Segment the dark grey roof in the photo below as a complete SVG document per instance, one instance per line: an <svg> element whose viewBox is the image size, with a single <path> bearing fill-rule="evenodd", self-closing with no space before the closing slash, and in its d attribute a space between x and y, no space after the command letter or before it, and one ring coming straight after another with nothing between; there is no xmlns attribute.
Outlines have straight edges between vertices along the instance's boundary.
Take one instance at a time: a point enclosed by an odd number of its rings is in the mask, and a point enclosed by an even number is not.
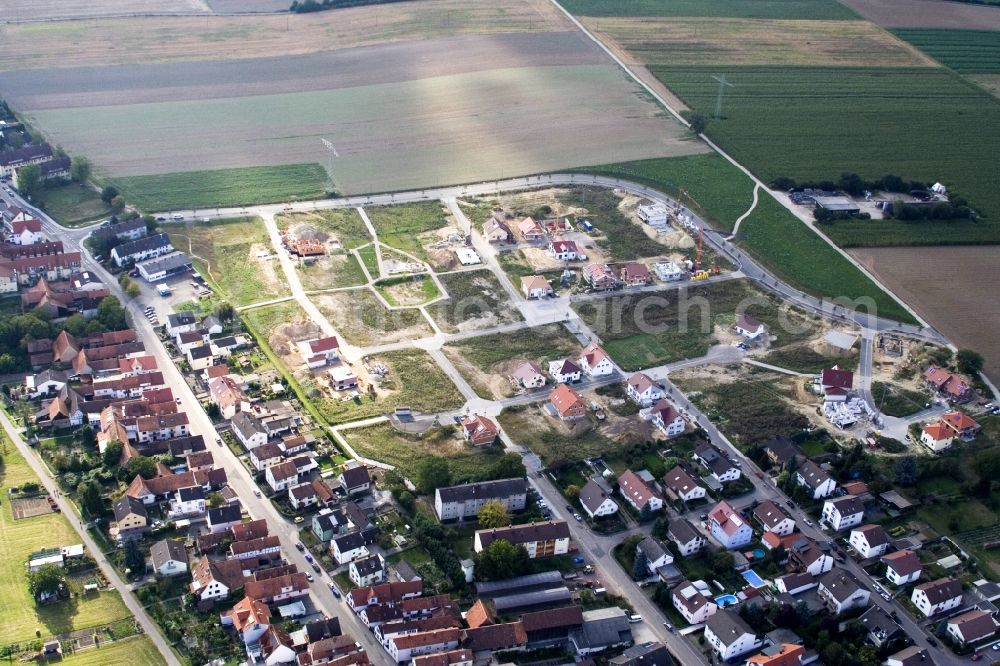
<svg viewBox="0 0 1000 666"><path fill-rule="evenodd" d="M239 342L235 336L225 336L217 339L213 341L217 347L226 349L238 346ZM206 321L202 324L207 327L212 326Z"/></svg>
<svg viewBox="0 0 1000 666"><path fill-rule="evenodd" d="M770 500L766 500L753 509L753 513L756 519L762 524L769 528L775 527L790 516L785 512L781 506Z"/></svg>
<svg viewBox="0 0 1000 666"><path fill-rule="evenodd" d="M673 539L681 544L686 544L690 542L701 535L691 524L688 520L682 518L669 521L668 533Z"/></svg>
<svg viewBox="0 0 1000 666"><path fill-rule="evenodd" d="M232 417L231 424L232 428L240 434L243 438L247 439L256 434L268 434L259 419L252 415L245 412L240 411Z"/></svg>
<svg viewBox="0 0 1000 666"><path fill-rule="evenodd" d="M509 613L515 610L527 608L535 606L561 604L572 600L572 594L564 584L564 586L512 594L492 598L493 605L497 612L505 612Z"/></svg>
<svg viewBox="0 0 1000 666"><path fill-rule="evenodd" d="M182 325L193 325L197 322L195 315L189 311L180 311L182 312L172 313L167 317L167 322L171 328Z"/></svg>
<svg viewBox="0 0 1000 666"><path fill-rule="evenodd" d="M177 491L181 501L187 502L205 498L205 494L204 489L200 486L191 486L193 487L182 488Z"/></svg>
<svg viewBox="0 0 1000 666"><path fill-rule="evenodd" d="M944 578L919 585L915 588L923 591L931 604L937 604L962 595L962 586L960 582L954 579L948 578Z"/></svg>
<svg viewBox="0 0 1000 666"><path fill-rule="evenodd" d="M206 344L204 344L193 347L188 350L188 353L192 359L201 359L208 358L213 356L210 345Z"/></svg>
<svg viewBox="0 0 1000 666"><path fill-rule="evenodd" d="M382 571L384 567L382 558L378 556L371 556L360 560L356 560L351 564L358 572L360 576L364 577Z"/></svg>
<svg viewBox="0 0 1000 666"><path fill-rule="evenodd" d="M337 544L338 550L342 553L360 548L365 545L366 541L365 537L361 531L355 531L334 537L332 541Z"/></svg>
<svg viewBox="0 0 1000 666"><path fill-rule="evenodd" d="M341 473L344 485L348 490L362 486L371 482L370 474L367 468L363 465L352 466L345 468Z"/></svg>
<svg viewBox="0 0 1000 666"><path fill-rule="evenodd" d="M853 515L859 513L863 513L864 509L864 504L857 496L851 495L846 495L835 499L828 500L837 510L842 516Z"/></svg>
<svg viewBox="0 0 1000 666"><path fill-rule="evenodd" d="M116 520L120 521L124 519L129 515L134 514L147 518L148 516L145 505L140 500L127 495L124 495L116 501L113 506L114 515Z"/></svg>
<svg viewBox="0 0 1000 666"><path fill-rule="evenodd" d="M793 458L801 453L800 449L790 440L783 438L778 438L766 444L765 449L770 452L777 461L783 465L791 461Z"/></svg>
<svg viewBox="0 0 1000 666"><path fill-rule="evenodd" d="M895 621L883 610L877 606L872 606L858 618L858 622L864 626L870 634L880 642L884 642L893 638L902 632L900 625Z"/></svg>
<svg viewBox="0 0 1000 666"><path fill-rule="evenodd" d="M745 634L755 635L753 629L733 610L720 608L719 610L710 616L706 623L706 627L725 645L730 645L740 637Z"/></svg>
<svg viewBox="0 0 1000 666"><path fill-rule="evenodd" d="M631 631L626 610L616 607L586 611L583 615L583 626L570 632L570 637L573 643L579 648L595 649L631 641Z"/></svg>
<svg viewBox="0 0 1000 666"><path fill-rule="evenodd" d="M890 656L890 658L896 660L903 666L935 666L935 663L925 648L914 645L906 648Z"/></svg>
<svg viewBox="0 0 1000 666"><path fill-rule="evenodd" d="M840 568L835 568L821 576L820 583L824 588L828 590L837 601L842 602L850 598L853 594L862 589L860 583L847 570Z"/></svg>
<svg viewBox="0 0 1000 666"><path fill-rule="evenodd" d="M610 496L593 480L589 480L587 484L581 489L578 496L579 500L583 506L587 507L590 512L596 511L604 502Z"/></svg>
<svg viewBox="0 0 1000 666"><path fill-rule="evenodd" d="M158 233L121 244L114 248L115 254L119 257L128 257L137 254L166 247L171 245L169 237L166 233Z"/></svg>
<svg viewBox="0 0 1000 666"><path fill-rule="evenodd" d="M648 536L638 543L637 547L646 557L649 562L653 562L667 554L667 551L659 541L650 536Z"/></svg>
<svg viewBox="0 0 1000 666"><path fill-rule="evenodd" d="M0 152L0 166L15 166L33 160L52 156L52 150L48 143L42 143L36 144L32 143L21 147L21 148Z"/></svg>
<svg viewBox="0 0 1000 666"><path fill-rule="evenodd" d="M187 554L183 541L177 540L166 539L156 542L150 549L151 558L154 569L158 569L163 565L172 560L187 564L188 561Z"/></svg>
<svg viewBox="0 0 1000 666"><path fill-rule="evenodd" d="M154 273L158 271L164 271L169 272L186 267L190 269L191 263L190 258L185 254L181 252L175 252L141 262L137 265L142 267L149 273Z"/></svg>
<svg viewBox="0 0 1000 666"><path fill-rule="evenodd" d="M240 503L236 504L213 508L208 509L208 520L209 524L220 524L240 521L242 518L242 509Z"/></svg>
<svg viewBox="0 0 1000 666"><path fill-rule="evenodd" d="M438 488L436 492L443 503L460 502L477 498L494 499L527 494L527 481L523 478L511 478Z"/></svg>
<svg viewBox="0 0 1000 666"><path fill-rule="evenodd" d="M665 645L658 642L647 642L627 648L622 654L609 660L609 664L613 666L670 666L673 662Z"/></svg>
<svg viewBox="0 0 1000 666"><path fill-rule="evenodd" d="M829 475L811 460L806 460L798 468L797 473L803 480L805 484L814 490L831 479Z"/></svg>
<svg viewBox="0 0 1000 666"><path fill-rule="evenodd" d="M402 581L408 582L422 579L422 576L420 575L412 564L405 560L402 560L389 566L390 570L394 573L395 577Z"/></svg>
<svg viewBox="0 0 1000 666"><path fill-rule="evenodd" d="M477 596L493 596L499 593L508 592L535 587L549 587L562 585L563 581L562 576L559 571L550 571L497 581L476 583L476 590Z"/></svg>
<svg viewBox="0 0 1000 666"><path fill-rule="evenodd" d="M306 634L310 643L325 639L342 635L339 618L333 617L306 623L305 628Z"/></svg>

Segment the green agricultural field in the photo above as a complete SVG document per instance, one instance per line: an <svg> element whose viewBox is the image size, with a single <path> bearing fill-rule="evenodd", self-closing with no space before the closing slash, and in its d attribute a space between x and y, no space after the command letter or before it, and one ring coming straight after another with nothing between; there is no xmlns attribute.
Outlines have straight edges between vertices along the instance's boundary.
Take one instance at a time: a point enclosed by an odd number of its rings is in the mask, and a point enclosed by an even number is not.
<svg viewBox="0 0 1000 666"><path fill-rule="evenodd" d="M327 179L326 171L317 163L296 164L168 173L155 175L120 176L108 179L110 183L117 187L129 203L147 212L245 206L266 203L319 199L325 196Z"/></svg>
<svg viewBox="0 0 1000 666"><path fill-rule="evenodd" d="M389 371L389 381L376 385L377 397L374 401L366 394L360 398L360 404L350 400L319 399L314 402L321 413L331 423L341 423L385 414L400 406L407 406L417 411L431 414L458 409L465 402L458 390L429 354L421 350L403 350L373 355L373 361L383 363Z"/></svg>
<svg viewBox="0 0 1000 666"><path fill-rule="evenodd" d="M406 252L423 261L430 261L425 246L436 238L433 233L450 223L440 202L430 201L396 206L373 207L365 209L380 241L389 246Z"/></svg>
<svg viewBox="0 0 1000 666"><path fill-rule="evenodd" d="M165 660L147 636L137 636L109 644L104 642L101 647L85 650L64 656L58 663L64 666L161 666L166 664Z"/></svg>
<svg viewBox="0 0 1000 666"><path fill-rule="evenodd" d="M1000 73L1000 33L988 31L938 29L893 29L893 33L922 50L946 66L962 73Z"/></svg>
<svg viewBox="0 0 1000 666"><path fill-rule="evenodd" d="M413 479L421 461L429 457L445 459L454 479L463 479L481 476L486 469L502 457L503 451L496 447L473 448L465 442L453 427L435 428L420 436L401 433L385 422L376 425L346 430L341 433L359 455L395 466L404 476Z"/></svg>
<svg viewBox="0 0 1000 666"><path fill-rule="evenodd" d="M492 271L486 269L438 275L448 295L447 299L428 307L428 312L442 330L449 333L490 327L522 320L520 312L514 305Z"/></svg>
<svg viewBox="0 0 1000 666"><path fill-rule="evenodd" d="M785 175L797 180L837 179L842 172L855 172L866 178L877 178L892 172L908 179L944 182L954 194L964 197L983 216L980 221L958 220L901 224L898 239L890 227L882 238L865 237L884 246L914 240L913 226L920 228L920 244L1000 242L1000 191L994 183L995 156L1000 149L1000 101L948 70L892 68L823 68L733 67L723 71L716 67L653 67L653 73L698 113L713 114L719 85L710 76L723 72L735 87L727 91L723 120L709 122L707 134L766 182ZM813 266L824 263L813 258Z"/></svg>
<svg viewBox="0 0 1000 666"><path fill-rule="evenodd" d="M84 225L106 218L112 214L111 208L100 199L99 193L90 188L73 183L61 185L45 187L40 194L41 206L45 211L62 226L71 227Z"/></svg>
<svg viewBox="0 0 1000 666"><path fill-rule="evenodd" d="M708 154L669 158L652 159L582 168L574 171L621 178L656 188L680 201L719 229L731 230L736 220L750 207L752 200L753 182L746 176L719 155Z"/></svg>
<svg viewBox="0 0 1000 666"><path fill-rule="evenodd" d="M199 273L212 282L221 295L236 305L240 306L290 295L290 290L280 264L276 258L257 258L256 251L274 251L262 220L255 217L243 217L205 223L199 222L187 225L169 226L168 233L175 248L190 254Z"/></svg>
<svg viewBox="0 0 1000 666"><path fill-rule="evenodd" d="M798 314L803 324L797 331L788 331L781 325L780 304L775 300L757 291L747 281L728 281L651 294L633 295L626 294L575 303L572 307L594 332L602 339L605 349L624 370L632 371L704 355L714 340L715 326L730 328L735 321L736 308L747 299L754 299L745 312L765 323L770 333L779 337L773 344L777 347L802 341L815 330L815 325Z"/></svg>
<svg viewBox="0 0 1000 666"><path fill-rule="evenodd" d="M561 0L560 4L573 14L580 16L689 16L784 19L858 19L857 14L834 0L632 0L625 1L593 0Z"/></svg>
<svg viewBox="0 0 1000 666"><path fill-rule="evenodd" d="M41 631L43 638L75 630L104 625L129 616L129 612L116 591L85 594L71 582L71 589L79 594L66 601L40 606L33 600L27 586L26 563L29 554L36 550L80 543L80 538L70 525L67 516L54 513L14 521L7 489L29 482L38 482L37 477L17 450L7 442L0 474L0 492L4 498L0 510L0 577L5 582L0 587L0 623L5 643L34 640L36 628Z"/></svg>

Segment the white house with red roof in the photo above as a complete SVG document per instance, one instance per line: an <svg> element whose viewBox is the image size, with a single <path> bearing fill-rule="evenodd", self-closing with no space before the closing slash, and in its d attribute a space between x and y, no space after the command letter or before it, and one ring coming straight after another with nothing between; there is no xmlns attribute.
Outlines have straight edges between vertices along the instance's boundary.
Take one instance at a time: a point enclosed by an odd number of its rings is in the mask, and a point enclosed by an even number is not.
<svg viewBox="0 0 1000 666"><path fill-rule="evenodd" d="M542 276L538 275L532 275L530 276L525 276L521 278L521 284L522 292L527 300L545 298L552 294L552 289L548 280Z"/></svg>
<svg viewBox="0 0 1000 666"><path fill-rule="evenodd" d="M952 446L955 434L948 425L940 421L923 425L919 442L933 452L938 453L947 450Z"/></svg>
<svg viewBox="0 0 1000 666"><path fill-rule="evenodd" d="M587 258L575 241L567 240L554 240L549 243L548 250L549 255L560 261L581 261Z"/></svg>
<svg viewBox="0 0 1000 666"><path fill-rule="evenodd" d="M686 428L686 422L677 409L671 402L665 399L662 399L653 404L648 413L651 423L659 429L666 437L670 438L683 434Z"/></svg>
<svg viewBox="0 0 1000 666"><path fill-rule="evenodd" d="M644 264L636 262L628 262L621 266L619 276L622 282L626 286L633 287L644 286L650 284L652 280L649 270Z"/></svg>
<svg viewBox="0 0 1000 666"><path fill-rule="evenodd" d="M711 535L727 550L741 547L749 543L753 537L753 530L749 524L728 502L722 501L708 514L708 523Z"/></svg>
<svg viewBox="0 0 1000 666"><path fill-rule="evenodd" d="M735 332L745 338L751 340L755 339L764 333L765 329L763 323L744 313L737 318L735 326Z"/></svg>
<svg viewBox="0 0 1000 666"><path fill-rule="evenodd" d="M650 486L631 470L627 470L618 478L619 492L637 511L641 511L648 506L648 511L660 511L663 507L663 501Z"/></svg>
<svg viewBox="0 0 1000 666"><path fill-rule="evenodd" d="M549 375L554 379L556 383L571 383L580 382L582 375L582 370L578 364L569 359L559 359L549 363Z"/></svg>
<svg viewBox="0 0 1000 666"><path fill-rule="evenodd" d="M7 236L9 242L18 245L29 245L42 242L45 238L42 232L41 221L31 218L27 218L11 222Z"/></svg>
<svg viewBox="0 0 1000 666"><path fill-rule="evenodd" d="M319 368L339 359L339 342L336 337L331 336L298 342L298 347L307 367L311 369Z"/></svg>
<svg viewBox="0 0 1000 666"><path fill-rule="evenodd" d="M664 390L647 375L641 372L633 375L626 381L626 390L628 397L643 407L647 407L666 396Z"/></svg>
<svg viewBox="0 0 1000 666"><path fill-rule="evenodd" d="M819 392L824 398L825 402L846 402L849 393L853 387L853 371L839 369L836 365L832 368L824 369L821 374L818 382Z"/></svg>
<svg viewBox="0 0 1000 666"><path fill-rule="evenodd" d="M586 374L592 377L609 376L615 372L615 367L606 351L595 343L591 342L588 346L583 349L579 362L582 369Z"/></svg>
<svg viewBox="0 0 1000 666"><path fill-rule="evenodd" d="M945 413L939 421L949 428L955 436L960 438L965 441L969 441L975 438L980 429L980 424L966 414L957 410Z"/></svg>
<svg viewBox="0 0 1000 666"><path fill-rule="evenodd" d="M462 419L460 423L465 440L470 442L474 446L487 446L493 444L499 435L499 427L490 419L481 415L471 415Z"/></svg>
<svg viewBox="0 0 1000 666"><path fill-rule="evenodd" d="M545 239L545 232L541 225L530 216L524 218L517 223L517 230L523 241L528 242L535 242Z"/></svg>

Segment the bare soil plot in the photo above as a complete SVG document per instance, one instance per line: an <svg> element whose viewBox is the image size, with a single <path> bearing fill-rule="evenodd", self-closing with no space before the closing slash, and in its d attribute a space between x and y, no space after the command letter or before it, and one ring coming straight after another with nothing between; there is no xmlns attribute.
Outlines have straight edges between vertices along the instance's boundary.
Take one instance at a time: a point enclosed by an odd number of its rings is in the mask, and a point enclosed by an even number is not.
<svg viewBox="0 0 1000 666"><path fill-rule="evenodd" d="M842 2L866 18L883 27L913 27L1000 30L1000 7L994 7L936 0L842 0Z"/></svg>
<svg viewBox="0 0 1000 666"><path fill-rule="evenodd" d="M993 95L1000 96L1000 74L975 74L973 75L968 75L967 78L971 79Z"/></svg>
<svg viewBox="0 0 1000 666"><path fill-rule="evenodd" d="M996 307L996 285L1000 283L1000 246L943 247L930 248L870 248L849 250L851 254L933 326L953 341L958 347L974 349L984 356L986 373L993 382L1000 382L1000 337L989 333L1000 326L1000 308ZM928 270L928 266L947 266L946 274Z"/></svg>
<svg viewBox="0 0 1000 666"><path fill-rule="evenodd" d="M350 250L370 242L370 237L360 215L353 209L338 209L276 216L276 220L279 230L288 234L290 238L317 240L324 243L328 254L298 259L295 267L305 290L316 290L364 285L367 281L363 271Z"/></svg>
<svg viewBox="0 0 1000 666"><path fill-rule="evenodd" d="M42 498L19 498L11 500L11 509L14 520L19 520L47 514L54 512L46 499Z"/></svg>
<svg viewBox="0 0 1000 666"><path fill-rule="evenodd" d="M449 333L478 330L521 321L522 317L493 273L486 269L438 275L448 294L448 299L427 307L428 312L442 330Z"/></svg>
<svg viewBox="0 0 1000 666"><path fill-rule="evenodd" d="M311 299L337 330L351 345L366 346L423 338L433 334L429 324L417 309L390 310L385 308L367 287L349 291L311 295Z"/></svg>
<svg viewBox="0 0 1000 666"><path fill-rule="evenodd" d="M755 19L645 18L586 18L584 23L622 58L631 64L648 65L720 64L743 65L928 66L934 66L933 61L912 46L866 21L835 21Z"/></svg>
<svg viewBox="0 0 1000 666"><path fill-rule="evenodd" d="M550 3L543 0L500 0L472 3L462 0L422 0L418 1L305 14L261 16L154 17L0 26L0 42L6 46L0 54L0 69L36 68L221 59L225 60L312 53L407 41L424 41L444 37L506 33L572 31L572 24ZM87 6L155 3L167 7L188 5L199 0L100 0ZM22 12L28 3L23 0L0 0L0 8L20 6ZM44 0L42 4L56 9L66 4L58 0ZM421 66L416 59L408 67ZM271 0L253 0L254 5Z"/></svg>
<svg viewBox="0 0 1000 666"><path fill-rule="evenodd" d="M207 14L211 11L203 0L32 0L28 2L24 0L0 0L0 23L14 22L25 23L36 21L43 21L108 17L124 17L148 14L167 15L186 15ZM23 26L27 31L33 26Z"/></svg>

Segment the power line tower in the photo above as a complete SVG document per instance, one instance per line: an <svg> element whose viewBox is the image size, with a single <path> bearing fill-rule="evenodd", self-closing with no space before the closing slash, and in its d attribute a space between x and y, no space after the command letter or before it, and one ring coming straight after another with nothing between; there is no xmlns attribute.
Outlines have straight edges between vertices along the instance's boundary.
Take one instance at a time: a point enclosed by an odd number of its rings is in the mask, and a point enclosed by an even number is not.
<svg viewBox="0 0 1000 666"><path fill-rule="evenodd" d="M334 192L335 189L334 176L334 159L339 157L339 154L333 144L328 140L324 138L320 138L325 149L328 151L329 155L328 169L327 169L329 180L329 189Z"/></svg>
<svg viewBox="0 0 1000 666"><path fill-rule="evenodd" d="M714 117L716 120L721 119L722 115L722 104L724 93L726 87L736 87L727 81L725 75L723 74L717 76L713 75L711 78L719 83L719 88L716 103Z"/></svg>

